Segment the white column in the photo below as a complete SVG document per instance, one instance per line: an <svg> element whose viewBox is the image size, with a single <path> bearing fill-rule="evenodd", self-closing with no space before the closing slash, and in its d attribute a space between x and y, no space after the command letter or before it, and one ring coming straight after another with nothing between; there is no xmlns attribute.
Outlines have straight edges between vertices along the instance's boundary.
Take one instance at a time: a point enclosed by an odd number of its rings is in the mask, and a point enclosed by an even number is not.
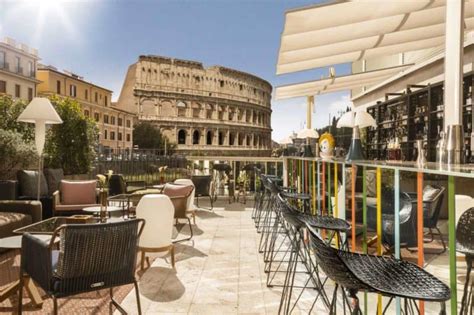
<svg viewBox="0 0 474 315"><path fill-rule="evenodd" d="M448 125L462 125L462 100L463 68L464 15L464 0L446 0L446 11L445 66L444 103L444 126L446 131Z"/></svg>

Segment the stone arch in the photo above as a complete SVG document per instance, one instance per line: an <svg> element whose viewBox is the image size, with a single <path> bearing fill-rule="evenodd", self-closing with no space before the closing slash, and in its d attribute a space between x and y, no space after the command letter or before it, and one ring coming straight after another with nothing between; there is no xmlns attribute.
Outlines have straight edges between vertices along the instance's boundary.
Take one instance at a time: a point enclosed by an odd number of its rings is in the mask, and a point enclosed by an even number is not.
<svg viewBox="0 0 474 315"><path fill-rule="evenodd" d="M212 131L210 130L208 130L206 134L206 144L208 145L212 145L213 143L213 137L214 135Z"/></svg>
<svg viewBox="0 0 474 315"><path fill-rule="evenodd" d="M224 135L223 131L219 131L218 136L218 145L223 145L224 143Z"/></svg>
<svg viewBox="0 0 474 315"><path fill-rule="evenodd" d="M178 132L177 136L177 140L178 144L186 144L186 136L187 138L186 130L182 129L181 128Z"/></svg>
<svg viewBox="0 0 474 315"><path fill-rule="evenodd" d="M244 135L241 133L239 133L238 136L238 144L239 146L243 146L244 139Z"/></svg>
<svg viewBox="0 0 474 315"><path fill-rule="evenodd" d="M174 116L173 106L171 102L166 100L161 103L161 116L168 117L174 117L175 115Z"/></svg>
<svg viewBox="0 0 474 315"><path fill-rule="evenodd" d="M248 135L246 137L246 145L249 146L251 145L251 137L252 136Z"/></svg>
<svg viewBox="0 0 474 315"><path fill-rule="evenodd" d="M234 132L230 132L229 135L229 145L233 146L234 144L235 146L235 134Z"/></svg>
<svg viewBox="0 0 474 315"><path fill-rule="evenodd" d="M187 105L184 101L178 101L176 105L177 109L177 116L180 117L186 117Z"/></svg>
<svg viewBox="0 0 474 315"><path fill-rule="evenodd" d="M156 116L156 105L153 99L144 99L141 101L140 108L140 113L145 116Z"/></svg>
<svg viewBox="0 0 474 315"><path fill-rule="evenodd" d="M199 145L200 143L200 135L201 137L199 130L194 130L192 138L192 144L195 145Z"/></svg>

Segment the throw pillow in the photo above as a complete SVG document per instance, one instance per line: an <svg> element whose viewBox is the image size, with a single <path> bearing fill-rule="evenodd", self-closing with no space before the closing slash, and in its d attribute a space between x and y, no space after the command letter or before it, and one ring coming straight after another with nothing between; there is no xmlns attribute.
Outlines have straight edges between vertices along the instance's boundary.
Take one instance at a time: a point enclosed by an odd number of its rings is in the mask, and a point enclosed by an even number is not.
<svg viewBox="0 0 474 315"><path fill-rule="evenodd" d="M44 172L46 179L48 187L48 194L51 195L60 188L60 183L62 179L63 181L64 175L63 169L51 169L49 168L44 170Z"/></svg>
<svg viewBox="0 0 474 315"><path fill-rule="evenodd" d="M61 203L67 205L79 205L96 204L96 190L97 184L96 180L78 181L72 181L62 180L60 183L61 199L62 197Z"/></svg>
<svg viewBox="0 0 474 315"><path fill-rule="evenodd" d="M36 199L37 195L38 175L38 171L28 170L19 170L17 173L17 179L19 183L20 189L20 195L24 197L32 198ZM40 196L46 196L48 193L48 189L47 182L43 173L44 172L40 172Z"/></svg>

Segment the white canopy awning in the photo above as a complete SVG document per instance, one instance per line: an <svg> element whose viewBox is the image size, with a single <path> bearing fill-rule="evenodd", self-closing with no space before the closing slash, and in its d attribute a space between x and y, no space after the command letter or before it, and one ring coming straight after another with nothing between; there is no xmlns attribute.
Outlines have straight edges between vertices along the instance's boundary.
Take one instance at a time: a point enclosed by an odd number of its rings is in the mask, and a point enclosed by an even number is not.
<svg viewBox="0 0 474 315"><path fill-rule="evenodd" d="M277 67L277 74L281 74L355 61L377 56L390 55L440 46L444 44L445 34L445 0L390 1L372 0L355 0L351 1L340 1L292 10L286 13L284 29L282 34ZM465 31L474 30L474 0L465 0Z"/></svg>
<svg viewBox="0 0 474 315"><path fill-rule="evenodd" d="M379 83L388 78L412 66L413 65L405 65L399 66L349 75L330 78L289 85L281 86L276 88L275 96L276 100L299 97L324 94L365 86L370 86Z"/></svg>

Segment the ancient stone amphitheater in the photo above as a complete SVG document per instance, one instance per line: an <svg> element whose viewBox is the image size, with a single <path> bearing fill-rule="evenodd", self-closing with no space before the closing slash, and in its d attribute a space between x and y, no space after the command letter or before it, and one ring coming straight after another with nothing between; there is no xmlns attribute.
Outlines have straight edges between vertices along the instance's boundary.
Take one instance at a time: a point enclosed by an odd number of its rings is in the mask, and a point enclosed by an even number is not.
<svg viewBox="0 0 474 315"><path fill-rule="evenodd" d="M204 67L203 63L157 56L147 55L139 57L138 61L129 67L118 102L120 107L135 111L139 120L152 122L161 128L164 135L177 144L178 152L184 154L214 156L269 156L271 152L271 85L266 81L250 74L220 66Z"/></svg>

